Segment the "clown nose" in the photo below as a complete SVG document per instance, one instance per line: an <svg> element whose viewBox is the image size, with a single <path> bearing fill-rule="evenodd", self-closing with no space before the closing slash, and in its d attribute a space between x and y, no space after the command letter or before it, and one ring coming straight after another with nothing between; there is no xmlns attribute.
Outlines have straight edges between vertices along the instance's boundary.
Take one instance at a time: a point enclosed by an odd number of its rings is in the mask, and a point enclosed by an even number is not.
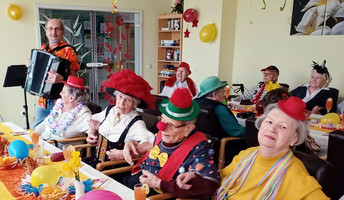
<svg viewBox="0 0 344 200"><path fill-rule="evenodd" d="M166 130L167 124L161 121L160 120L157 124L157 128L161 131L162 131Z"/></svg>

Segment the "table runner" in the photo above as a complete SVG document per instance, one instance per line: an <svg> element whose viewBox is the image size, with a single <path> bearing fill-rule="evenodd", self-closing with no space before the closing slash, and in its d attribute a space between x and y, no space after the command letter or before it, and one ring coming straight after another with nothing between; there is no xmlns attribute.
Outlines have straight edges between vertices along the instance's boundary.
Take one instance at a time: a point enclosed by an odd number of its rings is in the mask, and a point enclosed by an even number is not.
<svg viewBox="0 0 344 200"><path fill-rule="evenodd" d="M21 166L18 166L13 169L5 170L0 170L0 199L19 199L17 200L26 199L39 199L32 196L27 197L21 195L18 191L18 187L21 181L22 176L24 175L27 169L26 169ZM28 144L32 143L31 141L19 135L15 136L11 135L12 130L4 124L0 123L0 132L5 133L0 137L7 138L11 142L18 139L22 140ZM62 170L62 165L64 164L64 161L59 162L52 162L48 165L51 165L58 169L61 174L61 176L66 177L72 178L74 177L72 173L73 172L69 173ZM80 172L80 180L86 180L89 178ZM33 157L33 152L31 148L28 156ZM45 156L51 152L44 150ZM70 199L69 197L66 199Z"/></svg>

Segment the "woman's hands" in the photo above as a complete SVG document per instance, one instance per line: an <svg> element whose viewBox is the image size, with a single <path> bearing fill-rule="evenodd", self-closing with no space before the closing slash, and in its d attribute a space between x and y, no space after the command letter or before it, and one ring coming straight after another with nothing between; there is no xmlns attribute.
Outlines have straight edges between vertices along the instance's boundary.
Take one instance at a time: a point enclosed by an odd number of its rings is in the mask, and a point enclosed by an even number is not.
<svg viewBox="0 0 344 200"><path fill-rule="evenodd" d="M111 161L123 160L123 150L114 149L110 149L112 150L106 151L106 153L107 155Z"/></svg>
<svg viewBox="0 0 344 200"><path fill-rule="evenodd" d="M132 155L133 154L137 156L139 156L139 154L137 150L136 149L136 148L138 144L138 143L139 142L131 140L133 141L130 141L126 142L123 150L123 156L127 163L131 165L134 165L134 163L132 159L133 158Z"/></svg>
<svg viewBox="0 0 344 200"><path fill-rule="evenodd" d="M86 138L87 143L91 144L95 144L97 141L98 136L97 133L98 130L101 122L97 120L91 119L89 119L88 122L89 127L89 131L87 139Z"/></svg>
<svg viewBox="0 0 344 200"><path fill-rule="evenodd" d="M160 189L160 187L161 179L160 179L152 173L151 173L147 170L142 170L142 174L139 178L139 179L142 184L147 183L150 188L153 188Z"/></svg>
<svg viewBox="0 0 344 200"><path fill-rule="evenodd" d="M320 110L324 108L322 107L317 106L313 107L313 108L311 113L314 114L320 114Z"/></svg>

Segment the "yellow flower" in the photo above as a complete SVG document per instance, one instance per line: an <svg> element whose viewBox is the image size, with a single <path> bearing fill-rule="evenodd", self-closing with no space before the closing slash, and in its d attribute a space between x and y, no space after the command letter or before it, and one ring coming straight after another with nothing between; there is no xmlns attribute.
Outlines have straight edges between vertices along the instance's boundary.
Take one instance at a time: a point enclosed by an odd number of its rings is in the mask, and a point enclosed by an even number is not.
<svg viewBox="0 0 344 200"><path fill-rule="evenodd" d="M280 83L274 83L271 81L268 82L270 83L265 86L267 87L265 87L267 92L271 91L272 90L276 89L280 87L279 84Z"/></svg>
<svg viewBox="0 0 344 200"><path fill-rule="evenodd" d="M63 166L63 170L67 172L68 172L72 171L70 166L69 163L64 163Z"/></svg>

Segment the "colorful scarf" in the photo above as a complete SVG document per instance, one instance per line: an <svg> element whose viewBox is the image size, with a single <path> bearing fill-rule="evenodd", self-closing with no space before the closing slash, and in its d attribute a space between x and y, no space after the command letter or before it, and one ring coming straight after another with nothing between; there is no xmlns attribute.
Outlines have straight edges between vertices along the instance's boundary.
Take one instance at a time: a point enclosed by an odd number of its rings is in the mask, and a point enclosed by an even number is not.
<svg viewBox="0 0 344 200"><path fill-rule="evenodd" d="M221 186L218 192L217 196L217 200L227 199L228 198L235 194L239 191L246 180L250 172L258 154L259 150L258 149L246 155L240 162L234 171L224 182ZM267 180L263 189L259 195L257 199L260 200L275 199L279 188L288 169L290 165L293 155L292 151L289 151L280 159L273 165L267 173L258 184L256 187L260 186L265 180ZM235 185L239 185L237 191L231 190ZM231 191L231 195L227 193Z"/></svg>
<svg viewBox="0 0 344 200"><path fill-rule="evenodd" d="M76 116L80 111L82 109L83 103L78 103L77 107L74 108L65 115L64 115L59 119L57 119L59 113L62 113L62 110L63 104L61 99L58 99L53 109L50 113L47 118L49 126L49 133L50 131L49 137L50 139L52 134L57 135L60 137L63 137L63 133L66 131L67 127L71 125Z"/></svg>

